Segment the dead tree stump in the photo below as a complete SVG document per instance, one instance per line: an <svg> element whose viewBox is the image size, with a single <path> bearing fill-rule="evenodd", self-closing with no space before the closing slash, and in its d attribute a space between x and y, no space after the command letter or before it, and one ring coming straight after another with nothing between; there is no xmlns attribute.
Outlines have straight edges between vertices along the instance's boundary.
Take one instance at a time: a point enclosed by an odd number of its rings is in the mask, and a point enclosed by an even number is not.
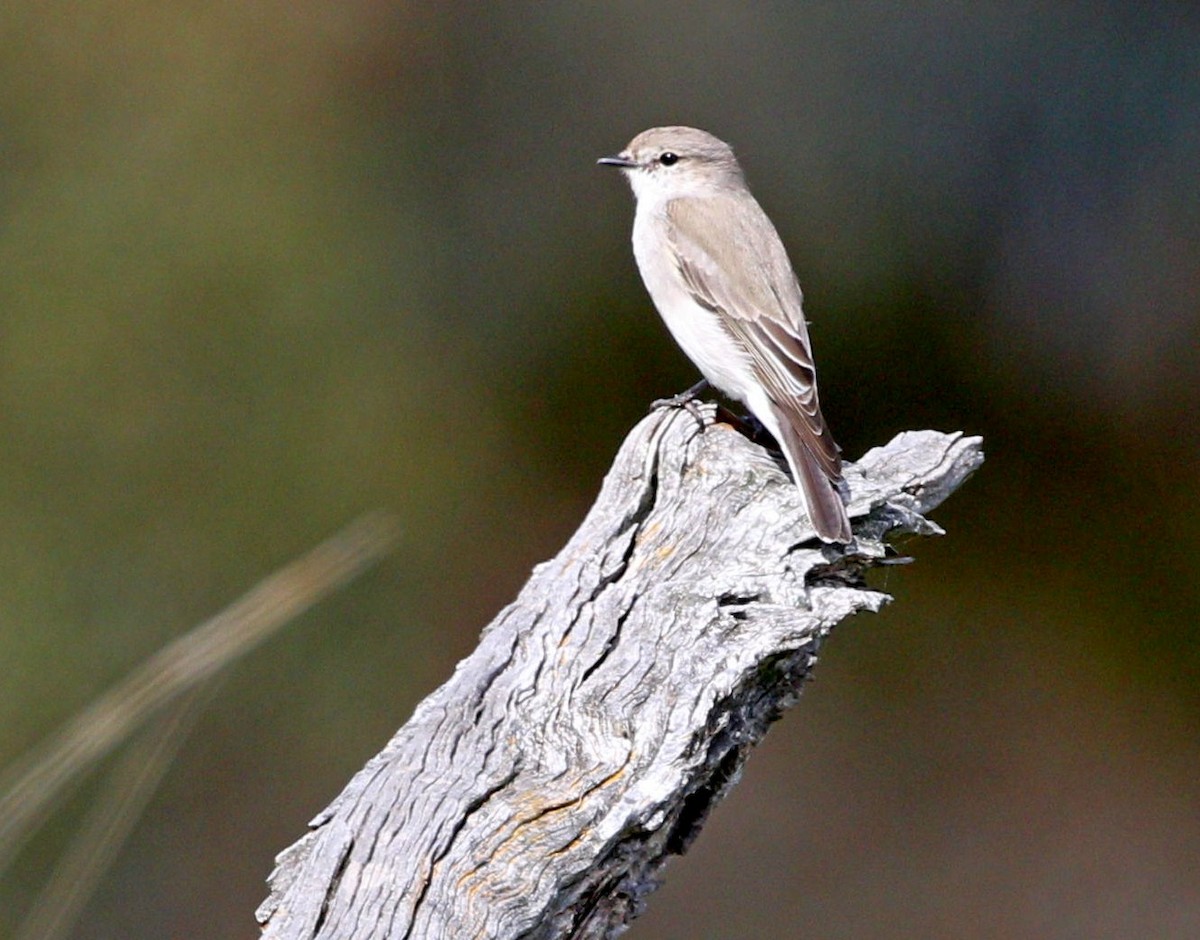
<svg viewBox="0 0 1200 940"><path fill-rule="evenodd" d="M849 546L822 545L810 529L797 491L775 458L714 417L713 407L656 409L629 434L585 522L556 558L537 567L517 599L484 630L478 647L313 822L309 833L280 855L258 916L271 940L421 938L602 938L614 936L642 910L668 855L686 850L712 806L736 781L750 748L797 697L825 635L845 616L882 607L889 597L865 586L864 570L885 560L888 533L941 534L925 517L982 463L980 439L929 431L904 433L846 468L856 542Z"/></svg>

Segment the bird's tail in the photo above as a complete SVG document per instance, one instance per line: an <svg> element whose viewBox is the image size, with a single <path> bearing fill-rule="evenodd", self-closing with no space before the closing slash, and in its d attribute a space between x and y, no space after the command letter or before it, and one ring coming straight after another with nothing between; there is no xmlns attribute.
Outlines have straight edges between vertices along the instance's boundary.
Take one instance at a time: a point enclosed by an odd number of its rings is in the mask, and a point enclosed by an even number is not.
<svg viewBox="0 0 1200 940"><path fill-rule="evenodd" d="M835 480L831 479L804 439L785 414L777 412L775 416L779 430L777 435L778 441L795 479L802 491L810 519L817 534L823 541L845 543L852 541L852 536L848 514Z"/></svg>

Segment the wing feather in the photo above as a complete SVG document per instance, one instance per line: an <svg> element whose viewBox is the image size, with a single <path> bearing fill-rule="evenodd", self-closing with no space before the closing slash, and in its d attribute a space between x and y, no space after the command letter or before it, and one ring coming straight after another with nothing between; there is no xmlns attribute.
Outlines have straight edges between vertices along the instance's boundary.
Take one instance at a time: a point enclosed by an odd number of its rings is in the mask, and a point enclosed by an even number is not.
<svg viewBox="0 0 1200 940"><path fill-rule="evenodd" d="M800 443L832 483L841 479L840 452L821 414L810 342L802 308L802 295L785 250L769 218L750 194L730 192L698 199L685 197L674 200L667 206L668 229L683 280L695 301L720 316L723 327L747 352L755 374L770 399L795 434L795 443Z"/></svg>

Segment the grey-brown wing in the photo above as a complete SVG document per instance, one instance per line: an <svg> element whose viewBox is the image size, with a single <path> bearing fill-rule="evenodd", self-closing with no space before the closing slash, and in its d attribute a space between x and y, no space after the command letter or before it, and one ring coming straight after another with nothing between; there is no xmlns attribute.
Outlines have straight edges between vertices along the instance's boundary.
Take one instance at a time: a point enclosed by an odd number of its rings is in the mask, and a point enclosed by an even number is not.
<svg viewBox="0 0 1200 940"><path fill-rule="evenodd" d="M667 207L669 230L683 279L696 302L720 315L725 329L747 350L761 384L831 481L841 477L839 450L821 414L816 382L816 372L803 313L801 292L782 244L774 228L752 196L734 193L701 199L676 199Z"/></svg>

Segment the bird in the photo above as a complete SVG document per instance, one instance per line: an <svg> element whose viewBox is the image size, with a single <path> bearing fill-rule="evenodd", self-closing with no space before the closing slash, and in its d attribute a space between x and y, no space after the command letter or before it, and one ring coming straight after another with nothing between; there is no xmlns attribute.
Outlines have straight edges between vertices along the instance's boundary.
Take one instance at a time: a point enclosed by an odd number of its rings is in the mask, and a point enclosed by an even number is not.
<svg viewBox="0 0 1200 940"><path fill-rule="evenodd" d="M598 163L622 170L637 200L632 238L634 255L646 289L674 339L712 387L744 405L777 442L801 492L813 529L822 541L847 544L853 538L841 490L843 483L840 453L820 409L812 348L802 307L802 293L787 252L772 222L750 191L731 146L707 131L685 126L663 126L641 132L618 155L599 158Z"/></svg>

